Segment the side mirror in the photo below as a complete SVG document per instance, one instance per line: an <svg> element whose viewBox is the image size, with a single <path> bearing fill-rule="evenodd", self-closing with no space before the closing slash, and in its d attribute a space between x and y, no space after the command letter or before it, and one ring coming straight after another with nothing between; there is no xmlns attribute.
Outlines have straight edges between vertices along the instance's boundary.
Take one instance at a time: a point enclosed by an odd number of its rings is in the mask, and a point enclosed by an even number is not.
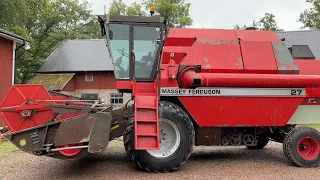
<svg viewBox="0 0 320 180"><path fill-rule="evenodd" d="M109 32L108 36L111 41L113 38L113 33L110 29Z"/></svg>

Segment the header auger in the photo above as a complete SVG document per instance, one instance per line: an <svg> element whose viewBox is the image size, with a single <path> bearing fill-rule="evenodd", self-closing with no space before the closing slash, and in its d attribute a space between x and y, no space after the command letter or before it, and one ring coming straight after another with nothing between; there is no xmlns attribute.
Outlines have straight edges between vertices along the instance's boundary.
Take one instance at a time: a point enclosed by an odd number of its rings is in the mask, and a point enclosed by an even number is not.
<svg viewBox="0 0 320 180"><path fill-rule="evenodd" d="M64 159L74 159L89 153L103 152L110 140L123 135L125 150L133 162L142 169L155 172L163 172L174 171L187 161L195 146L245 146L250 149L262 149L271 141L282 143L284 154L294 165L302 167L318 166L320 161L320 133L314 128L300 126L306 124L320 124L320 69L320 61L293 59L289 51L273 31L180 28L170 28L165 38L166 20L158 16L147 17L106 15L98 17L106 44L114 64L117 89L121 92L131 93L135 104L116 109L98 100L66 99L64 95L57 96L47 92L42 85L15 85L1 105L1 112L10 130L5 136L20 149L30 153Z"/></svg>

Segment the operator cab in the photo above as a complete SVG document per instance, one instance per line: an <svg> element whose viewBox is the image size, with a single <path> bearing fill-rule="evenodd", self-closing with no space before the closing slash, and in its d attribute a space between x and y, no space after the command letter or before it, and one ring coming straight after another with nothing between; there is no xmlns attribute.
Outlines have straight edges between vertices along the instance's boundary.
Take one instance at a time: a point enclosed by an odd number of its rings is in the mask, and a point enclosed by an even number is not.
<svg viewBox="0 0 320 180"><path fill-rule="evenodd" d="M165 21L164 18L156 16L145 17L137 16L128 16L106 15L104 16L99 16L99 20L102 30L102 35L106 37L106 44L113 62L115 75L117 81L126 81L130 82L133 80L139 82L153 82L157 74L159 66L159 60L161 53L163 41L163 34Z"/></svg>

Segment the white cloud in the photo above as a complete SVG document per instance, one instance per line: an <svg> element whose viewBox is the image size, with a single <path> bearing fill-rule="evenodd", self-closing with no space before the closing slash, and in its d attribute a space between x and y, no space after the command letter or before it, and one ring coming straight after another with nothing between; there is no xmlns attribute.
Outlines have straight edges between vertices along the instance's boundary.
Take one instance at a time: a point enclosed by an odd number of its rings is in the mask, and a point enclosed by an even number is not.
<svg viewBox="0 0 320 180"><path fill-rule="evenodd" d="M190 27L219 28L233 28L235 24L250 24L253 20L257 20L262 17L263 17L266 12L274 14L279 27L286 30L296 30L300 28L301 24L297 22L300 13L305 9L309 8L310 4L306 4L304 0L253 0L206 0L186 0L191 3L190 14L194 21L193 25ZM110 0L90 0L93 4L92 8L94 14L104 14L104 4L108 10L112 1ZM142 0L124 0L128 5L135 1L141 3Z"/></svg>

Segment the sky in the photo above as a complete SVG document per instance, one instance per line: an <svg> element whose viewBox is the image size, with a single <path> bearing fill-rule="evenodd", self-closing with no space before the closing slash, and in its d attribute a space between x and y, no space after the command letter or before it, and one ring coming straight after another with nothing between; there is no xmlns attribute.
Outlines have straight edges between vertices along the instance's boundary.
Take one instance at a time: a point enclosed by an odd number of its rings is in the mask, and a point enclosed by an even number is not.
<svg viewBox="0 0 320 180"><path fill-rule="evenodd" d="M251 25L253 20L259 20L266 13L272 13L275 15L275 19L278 24L279 28L283 29L287 31L298 30L301 28L302 24L297 21L301 12L311 7L309 3L305 3L305 0L185 0L191 3L190 11L190 15L193 20L193 24L189 27L202 28L225 28L223 29L233 28L237 24L243 25L244 24ZM87 0L92 3L92 9L94 14L104 14L104 7L105 5L108 12L112 0ZM135 1L139 4L143 0L124 0L128 5Z"/></svg>

